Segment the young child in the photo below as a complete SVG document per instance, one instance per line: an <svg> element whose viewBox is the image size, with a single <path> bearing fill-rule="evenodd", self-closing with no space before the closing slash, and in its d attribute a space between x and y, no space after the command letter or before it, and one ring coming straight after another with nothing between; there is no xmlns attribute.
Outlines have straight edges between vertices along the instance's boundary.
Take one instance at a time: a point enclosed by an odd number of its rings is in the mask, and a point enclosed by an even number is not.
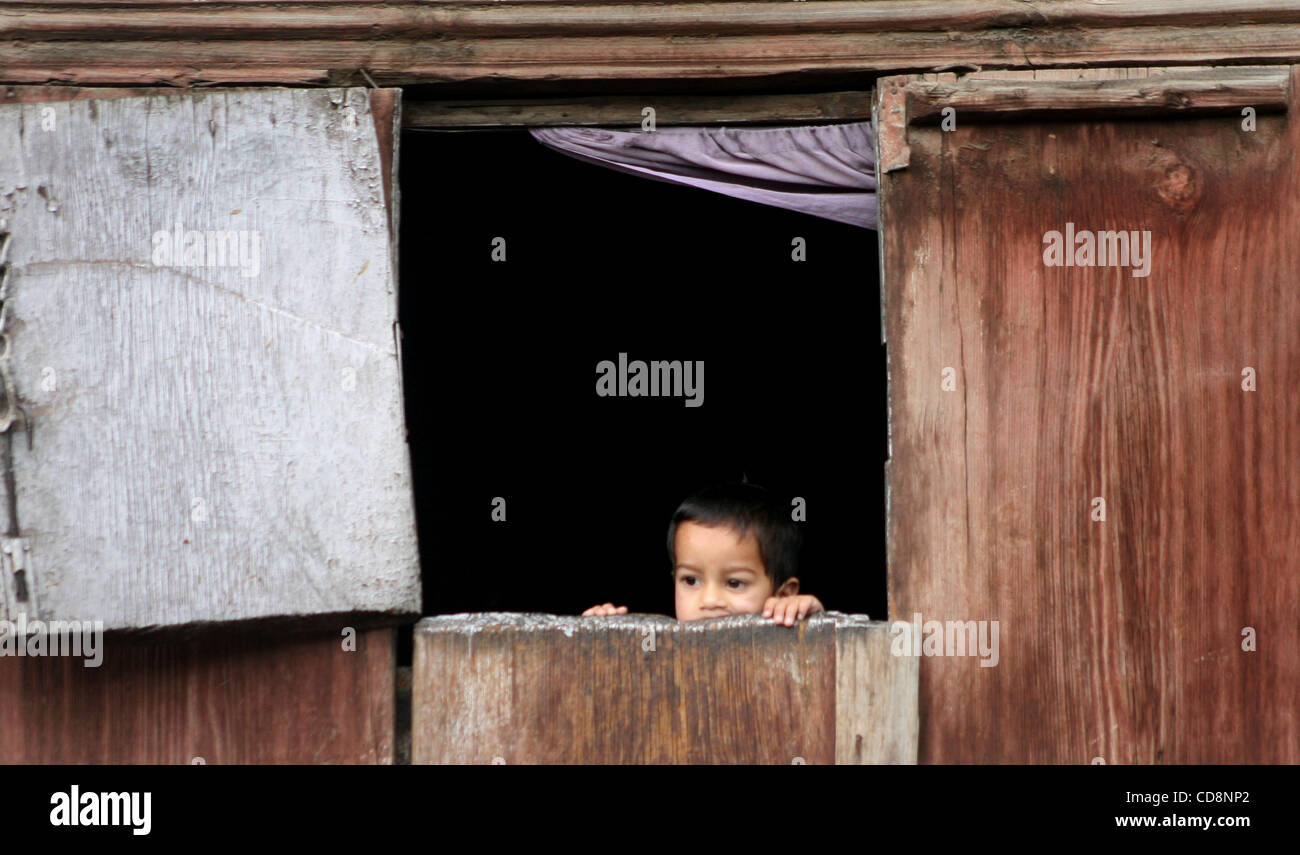
<svg viewBox="0 0 1300 855"><path fill-rule="evenodd" d="M798 594L799 582L795 574L802 534L788 511L762 487L745 483L710 487L684 500L673 515L668 530L668 549L673 568L677 620L688 621L755 612L786 626L824 609L817 597ZM587 609L583 616L627 615L628 608L607 603Z"/></svg>

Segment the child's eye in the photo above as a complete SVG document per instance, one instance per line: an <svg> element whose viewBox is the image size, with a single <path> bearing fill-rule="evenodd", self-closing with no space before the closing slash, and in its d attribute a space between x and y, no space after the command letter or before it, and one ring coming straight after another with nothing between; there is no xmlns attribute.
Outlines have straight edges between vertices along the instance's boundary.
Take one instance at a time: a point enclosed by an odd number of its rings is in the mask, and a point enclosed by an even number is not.
<svg viewBox="0 0 1300 855"><path fill-rule="evenodd" d="M745 584L744 580L733 579L728 581L729 586L731 586L733 590L739 590L743 588Z"/></svg>
<svg viewBox="0 0 1300 855"><path fill-rule="evenodd" d="M691 586L698 581L696 577L692 576L683 576L680 581L684 584Z"/></svg>

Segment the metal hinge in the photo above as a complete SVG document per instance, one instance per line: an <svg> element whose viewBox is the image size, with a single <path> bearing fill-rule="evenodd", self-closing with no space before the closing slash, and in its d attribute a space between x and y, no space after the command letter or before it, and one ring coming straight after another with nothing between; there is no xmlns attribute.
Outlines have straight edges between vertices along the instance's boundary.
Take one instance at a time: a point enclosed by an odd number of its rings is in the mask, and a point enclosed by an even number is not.
<svg viewBox="0 0 1300 855"><path fill-rule="evenodd" d="M40 613L36 599L36 590L31 576L29 562L30 542L25 538L20 537L2 536L0 540L0 561L3 565L3 593L9 619L22 612L34 619Z"/></svg>

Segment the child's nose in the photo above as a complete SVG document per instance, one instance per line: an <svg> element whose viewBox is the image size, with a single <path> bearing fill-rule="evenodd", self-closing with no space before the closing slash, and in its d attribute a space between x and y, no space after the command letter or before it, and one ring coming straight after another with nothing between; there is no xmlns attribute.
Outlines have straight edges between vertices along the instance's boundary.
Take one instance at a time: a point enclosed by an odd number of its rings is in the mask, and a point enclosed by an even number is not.
<svg viewBox="0 0 1300 855"><path fill-rule="evenodd" d="M724 590L722 586L718 585L706 585L703 601L705 605L715 605L720 606L725 604Z"/></svg>

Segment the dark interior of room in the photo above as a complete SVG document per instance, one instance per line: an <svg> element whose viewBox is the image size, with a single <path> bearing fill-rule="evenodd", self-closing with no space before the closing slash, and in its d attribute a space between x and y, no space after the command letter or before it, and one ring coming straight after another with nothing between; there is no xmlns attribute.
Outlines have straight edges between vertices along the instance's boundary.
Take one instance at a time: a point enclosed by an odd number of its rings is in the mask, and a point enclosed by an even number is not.
<svg viewBox="0 0 1300 855"><path fill-rule="evenodd" d="M574 614L608 600L637 612L673 615L666 533L670 515L689 492L712 481L746 479L808 503L800 586L832 610L886 617L884 470L887 448L885 357L880 341L877 234L868 230L583 163L544 147L525 131L407 132L401 138L400 305L405 393L427 615L500 610ZM598 397L595 366L622 353L630 360L704 360L704 404L693 409L676 397ZM805 238L807 260L791 260L793 238ZM506 261L491 260L495 237L505 237ZM506 499L506 521L492 520L494 497ZM399 646L409 662L409 627Z"/></svg>

